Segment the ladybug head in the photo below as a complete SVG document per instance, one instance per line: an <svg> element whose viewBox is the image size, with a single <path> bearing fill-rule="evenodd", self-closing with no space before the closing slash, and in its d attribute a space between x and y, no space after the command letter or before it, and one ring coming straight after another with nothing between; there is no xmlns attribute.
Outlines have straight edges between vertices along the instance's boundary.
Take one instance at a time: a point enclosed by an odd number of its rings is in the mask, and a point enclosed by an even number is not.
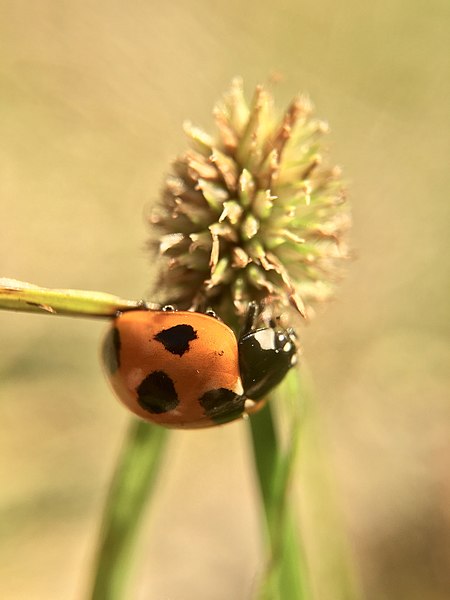
<svg viewBox="0 0 450 600"><path fill-rule="evenodd" d="M240 372L245 396L253 400L260 400L277 385L281 382L291 367L297 363L297 355L298 349L296 333L292 328L285 328L272 322L268 326L259 328L254 327L258 314L258 306L253 302L249 308L246 323L238 341L239 361Z"/></svg>

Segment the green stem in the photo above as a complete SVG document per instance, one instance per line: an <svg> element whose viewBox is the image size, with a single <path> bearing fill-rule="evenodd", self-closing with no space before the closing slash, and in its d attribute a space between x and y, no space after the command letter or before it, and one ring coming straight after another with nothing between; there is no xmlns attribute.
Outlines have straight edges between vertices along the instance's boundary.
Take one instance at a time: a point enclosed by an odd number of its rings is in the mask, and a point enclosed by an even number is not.
<svg viewBox="0 0 450 600"><path fill-rule="evenodd" d="M73 316L96 317L112 317L119 311L138 309L143 305L143 301L124 299L104 292L67 289L53 289L41 287L12 279L0 278L0 309L45 314L55 314ZM150 309L152 306L146 304Z"/></svg>
<svg viewBox="0 0 450 600"><path fill-rule="evenodd" d="M97 565L90 600L120 600L130 596L125 592L132 564L132 554L135 541L143 514L154 487L164 451L168 430L161 427L150 425L142 421L134 421L131 426L111 486L105 508L97 559Z"/></svg>
<svg viewBox="0 0 450 600"><path fill-rule="evenodd" d="M310 596L304 551L300 542L295 510L291 503L289 491L294 468L300 434L299 385L295 372L286 379L286 384L278 388L276 395L261 411L251 417L251 428L256 470L260 487L267 527L269 551L269 558L260 590L259 600L308 600ZM286 448L282 448L280 437L277 433L273 417L272 408L275 403L285 401L285 393L295 409L290 412L291 421Z"/></svg>

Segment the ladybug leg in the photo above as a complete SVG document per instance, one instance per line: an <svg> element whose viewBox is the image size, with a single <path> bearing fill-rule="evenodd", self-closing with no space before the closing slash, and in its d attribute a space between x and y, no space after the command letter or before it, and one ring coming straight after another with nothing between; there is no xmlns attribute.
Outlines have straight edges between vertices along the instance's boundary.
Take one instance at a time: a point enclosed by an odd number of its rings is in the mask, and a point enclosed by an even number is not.
<svg viewBox="0 0 450 600"><path fill-rule="evenodd" d="M220 321L221 320L220 318L215 311L211 308L207 308L203 313L214 318Z"/></svg>
<svg viewBox="0 0 450 600"><path fill-rule="evenodd" d="M223 321L222 320L216 312L209 306L204 302L202 304L198 305L197 304L196 311L194 312L199 312L206 315L211 317L219 321Z"/></svg>
<svg viewBox="0 0 450 600"><path fill-rule="evenodd" d="M160 310L164 312L174 312L178 310L172 305L164 305Z"/></svg>

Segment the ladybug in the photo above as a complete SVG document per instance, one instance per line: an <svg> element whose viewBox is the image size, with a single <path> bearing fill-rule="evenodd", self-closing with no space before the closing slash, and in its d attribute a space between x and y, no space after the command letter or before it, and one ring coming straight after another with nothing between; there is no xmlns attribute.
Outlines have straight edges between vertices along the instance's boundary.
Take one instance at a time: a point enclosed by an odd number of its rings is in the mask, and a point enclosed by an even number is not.
<svg viewBox="0 0 450 600"><path fill-rule="evenodd" d="M103 358L108 377L119 399L133 412L143 419L171 428L201 428L226 423L259 409L266 394L280 382L297 360L296 336L293 329L285 329L273 323L269 327L254 328L259 308L251 302L244 327L238 340L233 331L211 311L205 313L175 310L172 306L158 310L134 310L118 314L107 334L103 346Z"/></svg>

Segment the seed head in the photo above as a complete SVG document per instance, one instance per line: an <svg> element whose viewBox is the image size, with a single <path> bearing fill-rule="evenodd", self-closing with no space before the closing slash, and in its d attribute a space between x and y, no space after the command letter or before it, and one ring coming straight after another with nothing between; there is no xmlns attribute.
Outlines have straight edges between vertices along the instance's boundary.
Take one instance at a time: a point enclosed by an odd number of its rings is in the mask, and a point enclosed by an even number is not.
<svg viewBox="0 0 450 600"><path fill-rule="evenodd" d="M213 137L187 122L184 127L190 143L189 149L174 162L165 183L161 201L149 216L154 236L149 246L162 258L157 287L166 301L184 308L210 307L221 313L243 316L250 301L266 302L280 312L289 305L304 316L310 316L313 303L330 297L339 272L339 263L348 255L343 235L351 224L339 167L326 166L321 149L321 141L328 128L326 124L312 116L312 105L306 96L299 96L293 100L281 118L277 118L272 96L261 86L257 87L250 105L245 101L241 81L237 78L213 111L218 133Z"/></svg>

